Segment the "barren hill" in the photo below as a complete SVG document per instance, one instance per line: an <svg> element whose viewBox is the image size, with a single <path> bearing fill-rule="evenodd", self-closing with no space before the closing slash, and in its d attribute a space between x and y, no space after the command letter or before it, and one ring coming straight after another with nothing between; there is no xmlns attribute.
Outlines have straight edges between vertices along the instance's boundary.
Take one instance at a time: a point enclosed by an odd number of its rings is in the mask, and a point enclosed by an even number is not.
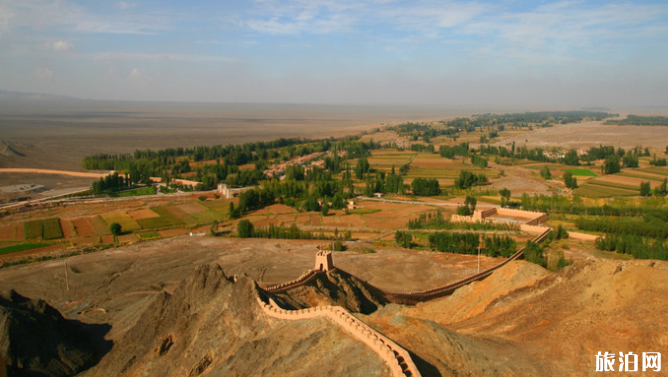
<svg viewBox="0 0 668 377"><path fill-rule="evenodd" d="M172 294L160 294L99 365L87 372L84 376L104 376L137 375L160 376L174 375L195 376L206 374L212 376L248 376L255 375L276 376L327 375L376 376L385 375L385 366L373 353L324 320L285 322L263 316L256 302L256 285L251 279L243 277L235 283L230 282L218 266L202 266L184 280ZM345 364L332 361L346 359Z"/></svg>
<svg viewBox="0 0 668 377"><path fill-rule="evenodd" d="M213 238L192 239L184 237L130 246L71 258L15 267L0 270L0 289L15 288L31 297L45 299L68 319L111 326L105 338L114 343L98 364L82 375L87 376L137 375L278 376L324 375L339 376L389 376L389 371L380 357L333 322L323 318L289 321L268 316L258 307L255 280L243 275L246 270L256 278L270 275L270 281L291 280L312 264L313 252L308 243L281 241L241 241L236 244ZM396 258L396 253L380 251L367 260L361 253L346 265L360 277L336 269L304 285L273 296L284 308L320 305L340 305L349 309L354 315L409 351L422 376L535 376L594 375L596 352L659 352L667 346L668 325L661 319L668 308L668 263L651 261L614 261L590 258L554 274L524 261L511 262L486 279L457 290L453 295L411 307L387 303L361 282L389 272L385 269L363 268L364 264L382 266ZM426 272L411 282L427 290L435 277ZM218 265L241 277L233 284ZM351 251L335 256L343 261ZM439 268L449 269L445 258ZM396 280L403 275L393 271Z"/></svg>

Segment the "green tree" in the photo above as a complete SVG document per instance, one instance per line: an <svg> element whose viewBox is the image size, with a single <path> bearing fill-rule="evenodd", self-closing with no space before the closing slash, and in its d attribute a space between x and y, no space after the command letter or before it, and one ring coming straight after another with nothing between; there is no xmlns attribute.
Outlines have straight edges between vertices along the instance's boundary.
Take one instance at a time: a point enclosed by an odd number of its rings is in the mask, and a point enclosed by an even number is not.
<svg viewBox="0 0 668 377"><path fill-rule="evenodd" d="M395 233L395 240L397 244L397 246L407 248L411 249L412 245L413 236L411 232L407 232L397 231Z"/></svg>
<svg viewBox="0 0 668 377"><path fill-rule="evenodd" d="M659 196L666 196L664 195L668 194L668 178L664 178L664 180L662 184L658 187L655 190L655 194Z"/></svg>
<svg viewBox="0 0 668 377"><path fill-rule="evenodd" d="M252 223L248 220L245 219L240 221L239 222L237 226L237 233L240 238L249 238L253 236L254 231L254 227Z"/></svg>
<svg viewBox="0 0 668 377"><path fill-rule="evenodd" d="M640 185L640 195L643 196L650 196L651 190L650 182L648 181L646 182L641 182Z"/></svg>
<svg viewBox="0 0 668 377"><path fill-rule="evenodd" d="M602 167L604 175L605 174L612 174L617 173L621 171L621 167L620 160L619 156L617 155L612 154L607 156L604 163Z"/></svg>
<svg viewBox="0 0 668 377"><path fill-rule="evenodd" d="M355 170L355 175L357 179L363 179L365 174L370 170L370 166L368 160L363 157L358 159L357 164Z"/></svg>
<svg viewBox="0 0 668 377"><path fill-rule="evenodd" d="M564 164L572 166L576 166L580 165L579 160L579 158L576 150L570 149L565 155L564 160Z"/></svg>
<svg viewBox="0 0 668 377"><path fill-rule="evenodd" d="M121 234L122 232L122 227L119 223L113 222L115 223L110 224L110 231L112 235L117 236Z"/></svg>
<svg viewBox="0 0 668 377"><path fill-rule="evenodd" d="M501 206L504 207L505 203L507 203L510 199L511 195L511 191L506 188L503 188L503 189L499 191L499 195L500 195L502 199Z"/></svg>
<svg viewBox="0 0 668 377"><path fill-rule="evenodd" d="M329 206L325 201L322 206L321 212L323 216L327 216L329 213Z"/></svg>
<svg viewBox="0 0 668 377"><path fill-rule="evenodd" d="M563 176L566 187L572 189L577 188L577 179L574 177L573 177L572 173L568 172L564 172L564 174Z"/></svg>
<svg viewBox="0 0 668 377"><path fill-rule="evenodd" d="M546 180L547 180L551 179L552 175L550 170L548 166L546 164L541 170L540 175Z"/></svg>

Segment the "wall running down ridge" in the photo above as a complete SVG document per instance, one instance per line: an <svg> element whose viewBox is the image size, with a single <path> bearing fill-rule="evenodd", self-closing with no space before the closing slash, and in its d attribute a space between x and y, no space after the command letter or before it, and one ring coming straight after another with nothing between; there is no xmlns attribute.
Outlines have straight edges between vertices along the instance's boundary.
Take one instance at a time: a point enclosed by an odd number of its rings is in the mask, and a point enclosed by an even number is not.
<svg viewBox="0 0 668 377"><path fill-rule="evenodd" d="M309 319L319 317L325 317L336 323L358 340L362 342L381 358L388 366L393 376L398 377L417 377L421 375L407 351L388 338L355 317L342 307L338 306L319 306L312 308L297 310L286 310L279 307L274 301L270 299L268 304L258 297L257 300L264 313L272 317L287 320L294 320Z"/></svg>

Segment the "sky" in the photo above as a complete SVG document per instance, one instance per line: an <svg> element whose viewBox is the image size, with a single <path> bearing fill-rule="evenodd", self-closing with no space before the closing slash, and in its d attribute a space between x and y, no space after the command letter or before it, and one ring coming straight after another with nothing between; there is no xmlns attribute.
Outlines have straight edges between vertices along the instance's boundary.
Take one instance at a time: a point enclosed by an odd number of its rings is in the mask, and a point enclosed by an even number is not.
<svg viewBox="0 0 668 377"><path fill-rule="evenodd" d="M185 1L160 0L112 1L42 0L0 0L0 89L72 96L78 98L112 100L278 103L504 105L533 107L640 106L668 106L668 1L582 1L314 0Z"/></svg>

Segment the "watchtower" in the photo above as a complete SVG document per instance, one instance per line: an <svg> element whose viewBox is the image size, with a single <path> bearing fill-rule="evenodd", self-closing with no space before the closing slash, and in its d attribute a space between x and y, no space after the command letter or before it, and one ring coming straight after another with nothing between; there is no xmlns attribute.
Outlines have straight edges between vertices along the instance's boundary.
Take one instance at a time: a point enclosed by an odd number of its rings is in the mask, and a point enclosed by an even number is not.
<svg viewBox="0 0 668 377"><path fill-rule="evenodd" d="M332 257L332 252L323 250L316 253L315 269L317 271L327 272L328 271L334 269Z"/></svg>

